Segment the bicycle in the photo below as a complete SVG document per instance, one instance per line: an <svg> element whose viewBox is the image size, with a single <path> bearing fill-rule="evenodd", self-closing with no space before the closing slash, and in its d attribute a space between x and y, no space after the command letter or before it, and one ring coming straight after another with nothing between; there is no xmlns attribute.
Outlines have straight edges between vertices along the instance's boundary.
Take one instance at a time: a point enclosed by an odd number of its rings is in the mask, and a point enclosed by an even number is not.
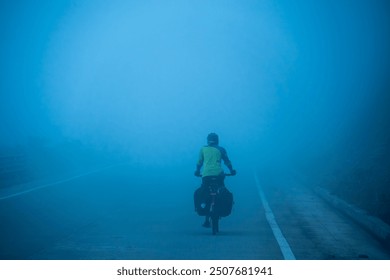
<svg viewBox="0 0 390 280"><path fill-rule="evenodd" d="M212 233L214 235L219 232L219 221L221 217L225 217L230 215L232 209L233 201L233 196L231 192L221 183L220 178L216 177L211 177L207 187L208 191L207 197L204 203L204 207L200 208L197 214L208 216L210 220ZM232 174L223 174L223 176L235 176Z"/></svg>

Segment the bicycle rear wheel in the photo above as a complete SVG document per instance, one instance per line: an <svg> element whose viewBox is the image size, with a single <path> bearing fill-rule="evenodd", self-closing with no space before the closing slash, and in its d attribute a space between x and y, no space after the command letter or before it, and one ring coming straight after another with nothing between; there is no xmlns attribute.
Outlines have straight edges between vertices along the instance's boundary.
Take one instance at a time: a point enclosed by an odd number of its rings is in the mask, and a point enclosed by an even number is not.
<svg viewBox="0 0 390 280"><path fill-rule="evenodd" d="M212 215L211 218L211 224L212 234L214 235L219 232L219 217L216 215Z"/></svg>

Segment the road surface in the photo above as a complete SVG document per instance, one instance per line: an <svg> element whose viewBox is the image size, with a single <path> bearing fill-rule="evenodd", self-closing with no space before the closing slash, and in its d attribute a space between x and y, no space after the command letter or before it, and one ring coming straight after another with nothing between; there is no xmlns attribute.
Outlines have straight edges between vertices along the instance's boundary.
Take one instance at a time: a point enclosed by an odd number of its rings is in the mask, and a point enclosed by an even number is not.
<svg viewBox="0 0 390 280"><path fill-rule="evenodd" d="M235 203L232 215L221 220L219 235L211 236L211 230L201 227L203 219L194 213L192 195L200 180L192 176L191 170L186 174L175 174L174 169L162 168L153 170L124 164L55 181L8 188L0 190L0 259L20 259L61 260L65 259L142 260L177 259L194 260L242 260L265 259L269 260L292 259L390 259L389 251L373 237L350 220L328 205L309 190L301 186L293 179L242 171L236 176L226 178L226 184L234 194Z"/></svg>

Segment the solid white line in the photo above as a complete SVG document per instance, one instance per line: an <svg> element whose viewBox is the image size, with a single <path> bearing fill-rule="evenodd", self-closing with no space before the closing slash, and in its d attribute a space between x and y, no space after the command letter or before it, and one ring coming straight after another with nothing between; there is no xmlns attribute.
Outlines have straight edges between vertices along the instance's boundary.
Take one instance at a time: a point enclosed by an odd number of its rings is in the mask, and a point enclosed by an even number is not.
<svg viewBox="0 0 390 280"><path fill-rule="evenodd" d="M270 207L263 191L259 182L259 180L256 173L254 173L256 183L262 203L265 211L265 215L268 222L273 232L274 236L277 241L285 260L294 260L296 259L292 251L290 246L284 236L279 227L277 223L274 215Z"/></svg>
<svg viewBox="0 0 390 280"><path fill-rule="evenodd" d="M107 167L106 167L88 172L81 174L62 180L51 183L45 184L40 186L34 187L30 189L12 194L6 196L0 197L0 200L3 200L29 193L39 189L41 189L57 185L74 180L91 174L96 173L109 168L113 166L109 166Z"/></svg>

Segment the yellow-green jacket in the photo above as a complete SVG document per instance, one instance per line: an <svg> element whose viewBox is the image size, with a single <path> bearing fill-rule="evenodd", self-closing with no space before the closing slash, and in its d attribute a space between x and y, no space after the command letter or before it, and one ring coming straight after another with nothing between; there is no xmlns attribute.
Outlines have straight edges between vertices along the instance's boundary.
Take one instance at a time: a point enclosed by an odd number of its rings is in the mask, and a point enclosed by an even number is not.
<svg viewBox="0 0 390 280"><path fill-rule="evenodd" d="M203 165L202 177L209 176L217 176L224 172L221 164L222 159L224 163L231 171L232 169L232 165L228 157L227 153L225 149L217 145L209 145L201 148L199 155L199 159L197 163L197 170L200 170Z"/></svg>

